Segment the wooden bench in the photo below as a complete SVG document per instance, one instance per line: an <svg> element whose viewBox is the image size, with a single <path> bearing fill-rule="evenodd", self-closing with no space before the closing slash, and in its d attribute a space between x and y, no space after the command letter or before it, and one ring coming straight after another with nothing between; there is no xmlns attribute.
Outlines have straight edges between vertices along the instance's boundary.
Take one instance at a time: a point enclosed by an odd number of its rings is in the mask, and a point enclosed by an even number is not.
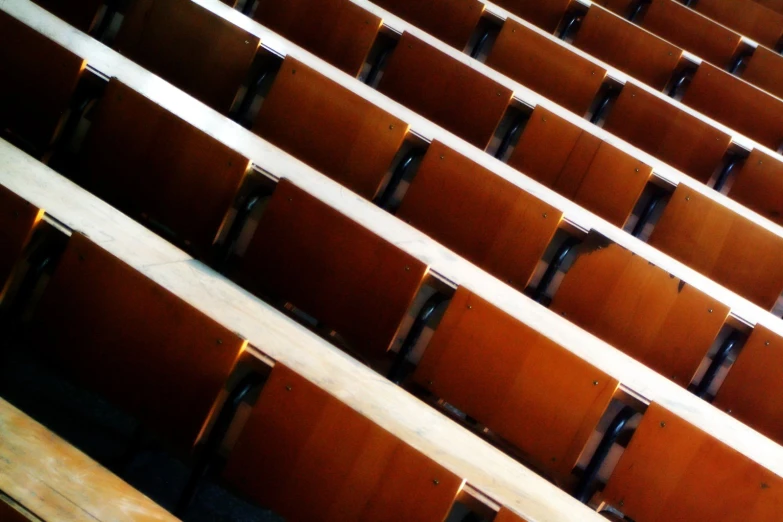
<svg viewBox="0 0 783 522"><path fill-rule="evenodd" d="M688 386L728 317L729 308L629 251L595 236L582 245L584 250L567 273L553 299L551 309L649 367L684 387Z"/></svg>
<svg viewBox="0 0 783 522"><path fill-rule="evenodd" d="M436 141L431 144L397 212L398 217L520 291L524 290L555 233L562 218L561 212Z"/></svg>
<svg viewBox="0 0 783 522"><path fill-rule="evenodd" d="M117 51L221 113L227 113L248 73L259 46L259 39L248 32L216 16L203 7L189 0L135 0L128 12L113 45Z"/></svg>
<svg viewBox="0 0 783 522"><path fill-rule="evenodd" d="M773 222L783 225L783 164L777 159L754 148L736 176L728 194L728 196Z"/></svg>
<svg viewBox="0 0 783 522"><path fill-rule="evenodd" d="M557 481L566 482L618 386L618 382L464 288L459 287L413 375L415 382L441 399L467 414L521 450L530 463L549 474Z"/></svg>
<svg viewBox="0 0 783 522"><path fill-rule="evenodd" d="M584 131L538 105L533 112L516 147L508 161L509 165L556 191L562 195L620 227L626 222L652 173L652 168L611 145Z"/></svg>
<svg viewBox="0 0 783 522"><path fill-rule="evenodd" d="M725 26L730 28L741 34L749 37L763 45L775 49L783 34L783 14L777 13L751 0L700 0L694 4L693 9Z"/></svg>
<svg viewBox="0 0 783 522"><path fill-rule="evenodd" d="M452 58L409 33L403 33L378 86L379 91L448 130L479 148L486 149L512 98L513 92L487 77L464 63Z"/></svg>
<svg viewBox="0 0 783 522"><path fill-rule="evenodd" d="M169 230L175 241L201 258L208 254L232 204L249 164L248 160L213 138L170 113L158 105L113 78L94 112L90 129L81 152L78 175L88 189L117 208L160 232Z"/></svg>
<svg viewBox="0 0 783 522"><path fill-rule="evenodd" d="M273 510L292 522L341 520L347 522L371 521L390 522L400 520L426 522L445 520L464 481L328 393L284 366L276 364L230 455L222 476L228 483L252 500Z"/></svg>
<svg viewBox="0 0 783 522"><path fill-rule="evenodd" d="M778 236L690 188L682 184L677 187L649 240L650 244L763 308L771 310L783 290L783 265L779 262L783 255L783 238Z"/></svg>
<svg viewBox="0 0 783 522"><path fill-rule="evenodd" d="M0 301L3 296L11 274L15 265L22 254L37 224L43 216L43 210L36 207L4 187L0 185Z"/></svg>
<svg viewBox="0 0 783 522"><path fill-rule="evenodd" d="M314 2L307 0L289 0L282 2L271 0L261 0L254 15L255 20L352 76L357 76L361 70L383 23L381 19L347 0L321 0Z"/></svg>
<svg viewBox="0 0 783 522"><path fill-rule="evenodd" d="M588 111L602 84L606 75L606 71L562 45L528 28L512 19L508 19L504 24L486 61L488 66L500 72L580 116L584 116Z"/></svg>
<svg viewBox="0 0 783 522"><path fill-rule="evenodd" d="M554 33L557 29L568 8L571 4L571 0L496 0L494 3L521 17L531 23L550 33Z"/></svg>
<svg viewBox="0 0 783 522"><path fill-rule="evenodd" d="M764 47L758 46L754 52L741 76L742 79L758 87L779 98L783 98L783 56Z"/></svg>
<svg viewBox="0 0 783 522"><path fill-rule="evenodd" d="M92 30L97 20L100 10L104 3L104 0L31 0L34 2L83 32L88 33Z"/></svg>
<svg viewBox="0 0 783 522"><path fill-rule="evenodd" d="M674 106L633 84L626 84L609 113L604 125L604 129L633 145L669 164L702 183L707 183L722 163L723 158L731 143L732 137L700 119Z"/></svg>
<svg viewBox="0 0 783 522"><path fill-rule="evenodd" d="M367 199L373 199L381 187L389 169L407 134L408 124L336 83L291 57L287 57L282 65L274 83L262 106L252 131Z"/></svg>

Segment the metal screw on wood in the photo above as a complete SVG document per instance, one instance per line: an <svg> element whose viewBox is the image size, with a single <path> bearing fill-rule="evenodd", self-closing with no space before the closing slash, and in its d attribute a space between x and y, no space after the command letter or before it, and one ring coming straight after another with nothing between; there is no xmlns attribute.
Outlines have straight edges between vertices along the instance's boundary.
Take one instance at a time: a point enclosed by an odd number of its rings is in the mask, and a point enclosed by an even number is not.
<svg viewBox="0 0 783 522"><path fill-rule="evenodd" d="M660 427L663 428L667 427L666 426L666 423L662 421L660 423Z"/></svg>
<svg viewBox="0 0 783 522"><path fill-rule="evenodd" d="M766 340L768 341L765 341L765 346L769 346L770 345L770 341Z"/></svg>
<svg viewBox="0 0 783 522"><path fill-rule="evenodd" d="M292 386L290 385L288 385L285 387L286 391L292 391Z"/></svg>
<svg viewBox="0 0 783 522"><path fill-rule="evenodd" d="M593 385L596 386L599 384L599 381L595 380L597 381L593 381Z"/></svg>
<svg viewBox="0 0 783 522"><path fill-rule="evenodd" d="M433 481L432 481L435 486L438 486L440 483L441 482L437 479L433 479Z"/></svg>
<svg viewBox="0 0 783 522"><path fill-rule="evenodd" d="M217 339L217 343L218 345L222 345L223 344L223 340L221 339Z"/></svg>

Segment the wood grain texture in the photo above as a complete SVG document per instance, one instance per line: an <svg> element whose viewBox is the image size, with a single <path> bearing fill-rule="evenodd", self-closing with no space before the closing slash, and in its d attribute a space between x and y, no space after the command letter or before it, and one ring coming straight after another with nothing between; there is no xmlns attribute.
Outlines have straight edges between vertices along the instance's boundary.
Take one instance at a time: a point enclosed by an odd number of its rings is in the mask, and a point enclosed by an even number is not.
<svg viewBox="0 0 783 522"><path fill-rule="evenodd" d="M440 398L455 406L519 448L536 465L562 479L570 474L619 383L600 370L586 363L464 288L459 287L415 372L414 380Z"/></svg>
<svg viewBox="0 0 783 522"><path fill-rule="evenodd" d="M699 0L692 8L710 18L770 48L775 48L783 33L783 14L777 13L752 0Z"/></svg>
<svg viewBox="0 0 783 522"><path fill-rule="evenodd" d="M494 3L521 17L522 18L548 32L554 33L563 18L568 7L571 3L571 0L496 0Z"/></svg>
<svg viewBox="0 0 783 522"><path fill-rule="evenodd" d="M552 302L551 309L642 363L685 387L690 383L729 314L729 308L629 251L613 244L603 247L592 245L593 250L582 254L567 273Z"/></svg>
<svg viewBox="0 0 783 522"><path fill-rule="evenodd" d="M103 0L31 0L81 31L87 33L93 28L100 10L104 2Z"/></svg>
<svg viewBox="0 0 783 522"><path fill-rule="evenodd" d="M358 76L382 24L381 19L347 0L287 0L283 2L271 1L261 1L253 16L255 20L350 75Z"/></svg>
<svg viewBox="0 0 783 522"><path fill-rule="evenodd" d="M51 143L69 106L71 97L79 79L84 65L84 60L4 13L0 12L0 95L0 130L7 130L37 149L44 149Z"/></svg>
<svg viewBox="0 0 783 522"><path fill-rule="evenodd" d="M190 0L136 0L128 11L114 44L117 51L221 113L228 112L246 76L259 45L259 39L251 34L216 16Z"/></svg>
<svg viewBox="0 0 783 522"><path fill-rule="evenodd" d="M626 17L631 7L634 2L633 0L598 0L593 3L599 5L616 14L622 17Z"/></svg>
<svg viewBox="0 0 783 522"><path fill-rule="evenodd" d="M722 163L722 159L732 141L732 137L700 119L678 108L632 84L626 84L610 112L604 125L605 129L635 146L669 164L702 183L708 182L716 170Z"/></svg>
<svg viewBox="0 0 783 522"><path fill-rule="evenodd" d="M289 369L278 364L274 368L250 417L229 457L223 476L237 489L263 506L270 508L292 522L367 521L389 522L401 520L423 522L445 521L463 481L362 415Z"/></svg>
<svg viewBox="0 0 783 522"><path fill-rule="evenodd" d="M517 145L508 161L509 165L547 186L564 196L618 226L622 226L630 215L652 172L652 168L609 144L582 130L539 105L533 112Z"/></svg>
<svg viewBox="0 0 783 522"><path fill-rule="evenodd" d="M754 52L741 76L742 79L779 98L783 98L783 56L759 45Z"/></svg>
<svg viewBox="0 0 783 522"><path fill-rule="evenodd" d="M478 0L377 0L376 4L412 24L417 26L442 41L461 51L465 48L478 24L484 10L484 4Z"/></svg>
<svg viewBox="0 0 783 522"><path fill-rule="evenodd" d="M3 186L0 186L0 300L3 295L5 287L16 263L22 254L33 232L34 228L43 215L43 210L34 206Z"/></svg>
<svg viewBox="0 0 783 522"><path fill-rule="evenodd" d="M743 522L751 520L761 522L778 521L783 507L783 479L764 469L657 404L653 402L646 412L626 451L621 458L604 491L604 499L636 522L708 520L718 522Z"/></svg>
<svg viewBox="0 0 783 522"><path fill-rule="evenodd" d="M281 179L239 266L238 281L251 292L290 302L342 335L355 351L371 357L381 355L389 349L428 269L427 265L334 210L285 179Z"/></svg>
<svg viewBox="0 0 783 522"><path fill-rule="evenodd" d="M129 215L146 223L156 223L170 230L198 257L204 257L209 251L232 204L249 164L248 160L208 135L192 126L116 80L112 78L92 118L92 124L80 154L80 175L85 185L95 194Z"/></svg>
<svg viewBox="0 0 783 522"><path fill-rule="evenodd" d="M519 290L524 290L558 227L563 213L497 176L436 141L431 144L396 215L445 246Z"/></svg>
<svg viewBox="0 0 783 522"><path fill-rule="evenodd" d="M783 289L783 264L779 263L783 255L783 238L775 235L747 219L712 201L681 183L677 188L649 240L650 244L766 309L772 309Z"/></svg>
<svg viewBox="0 0 783 522"><path fill-rule="evenodd" d="M783 164L778 159L754 148L736 176L729 192L728 196L773 222L783 225Z"/></svg>
<svg viewBox="0 0 783 522"><path fill-rule="evenodd" d="M658 90L663 90L670 80L682 56L682 50L633 24L598 6L592 5L585 16L574 40L573 45Z"/></svg>
<svg viewBox="0 0 783 522"><path fill-rule="evenodd" d="M512 19L508 19L504 24L486 62L488 66L500 72L580 116L586 115L606 75L606 71L562 45L553 41Z"/></svg>
<svg viewBox="0 0 783 522"><path fill-rule="evenodd" d="M203 428L240 352L245 348L245 341L101 248L81 234L76 233L72 237L35 312L36 332L41 335L36 345L56 367L76 382L101 394L184 450L193 447Z"/></svg>
<svg viewBox="0 0 783 522"><path fill-rule="evenodd" d="M479 148L483 149L487 147L512 98L513 92L464 63L447 55L407 32L402 35L378 86L379 91L460 137Z"/></svg>
<svg viewBox="0 0 783 522"><path fill-rule="evenodd" d="M367 199L374 199L407 133L409 127L405 122L334 82L289 56L285 60L270 91L261 108L253 128L255 133Z"/></svg>
<svg viewBox="0 0 783 522"><path fill-rule="evenodd" d="M175 517L66 442L5 401L0 398L0 489L16 502L43 520L100 522L129 522L176 521ZM7 521L0 514L0 520Z"/></svg>

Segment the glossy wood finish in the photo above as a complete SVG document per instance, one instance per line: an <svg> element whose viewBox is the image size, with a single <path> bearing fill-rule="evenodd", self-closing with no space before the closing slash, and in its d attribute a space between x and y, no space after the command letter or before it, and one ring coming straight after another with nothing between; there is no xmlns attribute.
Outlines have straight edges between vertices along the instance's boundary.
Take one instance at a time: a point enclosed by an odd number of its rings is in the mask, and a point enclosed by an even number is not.
<svg viewBox="0 0 783 522"><path fill-rule="evenodd" d="M779 13L783 13L783 0L755 0L755 2L775 11Z"/></svg>
<svg viewBox="0 0 783 522"><path fill-rule="evenodd" d="M534 464L562 479L569 475L616 389L618 382L467 290L459 287L415 371L414 378L417 383L477 420L524 452Z"/></svg>
<svg viewBox="0 0 783 522"><path fill-rule="evenodd" d="M774 150L783 144L783 101L736 77L707 63L703 63L697 71L683 98L682 103Z"/></svg>
<svg viewBox="0 0 783 522"><path fill-rule="evenodd" d="M736 176L729 192L728 196L773 222L783 225L783 162L754 148Z"/></svg>
<svg viewBox="0 0 783 522"><path fill-rule="evenodd" d="M255 20L352 76L358 75L374 42L382 23L381 19L347 0L287 0L283 2L271 1L261 1L254 15Z"/></svg>
<svg viewBox="0 0 783 522"><path fill-rule="evenodd" d="M626 84L610 112L604 125L604 129L665 162L702 183L707 183L717 169L721 166L723 157L731 142L731 136L718 130L711 125L632 84Z"/></svg>
<svg viewBox="0 0 783 522"><path fill-rule="evenodd" d="M239 267L238 279L243 286L253 292L290 302L340 334L356 351L372 357L385 353L394 341L401 322L412 302L427 271L426 265L315 198L283 178L260 220L258 228Z"/></svg>
<svg viewBox="0 0 783 522"><path fill-rule="evenodd" d="M766 309L772 309L783 288L783 264L779 263L783 255L783 239L749 220L738 215L681 183L677 188L649 240L650 244L753 302Z"/></svg>
<svg viewBox="0 0 783 522"><path fill-rule="evenodd" d="M81 177L90 190L125 213L146 223L154 223L171 230L188 249L200 257L207 254L231 206L249 164L248 160L121 83L112 79L92 118L92 124L81 154Z"/></svg>
<svg viewBox="0 0 783 522"><path fill-rule="evenodd" d="M463 481L339 400L279 363L273 370L230 456L223 474L230 484L261 505L270 508L290 522L367 521L390 522L400 520L426 522L445 520Z"/></svg>
<svg viewBox="0 0 783 522"><path fill-rule="evenodd" d="M438 142L432 142L397 213L398 217L475 264L521 291L526 287L563 217L561 212L483 168Z"/></svg>
<svg viewBox="0 0 783 522"><path fill-rule="evenodd" d="M81 31L87 33L92 29L97 19L100 9L104 3L104 0L31 0Z"/></svg>
<svg viewBox="0 0 783 522"><path fill-rule="evenodd" d="M608 11L593 4L585 16L574 40L573 45L660 91L668 84L682 56L682 50Z"/></svg>
<svg viewBox="0 0 783 522"><path fill-rule="evenodd" d="M33 232L34 228L43 215L43 211L18 196L13 192L0 185L0 298L2 298L4 289L16 263L23 252Z"/></svg>
<svg viewBox="0 0 783 522"><path fill-rule="evenodd" d="M521 137L508 162L513 167L616 225L621 227L630 215L652 172L651 168L592 135L585 132L556 115L539 106L533 112Z"/></svg>
<svg viewBox="0 0 783 522"><path fill-rule="evenodd" d="M58 521L131 522L176 521L175 517L50 431L4 400L0 399L0 489L17 503L37 516L35 520ZM6 518L0 507L0 519L4 522L14 520Z"/></svg>
<svg viewBox="0 0 783 522"><path fill-rule="evenodd" d="M40 151L51 143L69 107L71 97L81 74L84 64L82 59L4 13L0 12L0 96L0 131L8 130L22 141Z"/></svg>
<svg viewBox="0 0 783 522"><path fill-rule="evenodd" d="M741 75L742 79L758 87L779 98L783 98L783 56L764 47L757 47Z"/></svg>
<svg viewBox="0 0 783 522"><path fill-rule="evenodd" d="M554 33L572 0L496 0L494 3L521 17L527 21L537 26L550 33Z"/></svg>
<svg viewBox="0 0 783 522"><path fill-rule="evenodd" d="M241 350L245 348L245 341L101 248L81 234L74 233L35 312L35 329L41 336L36 346L61 370L74 380L101 394L163 435L178 448L190 449L198 438Z"/></svg>
<svg viewBox="0 0 783 522"><path fill-rule="evenodd" d="M484 4L478 0L376 0L375 4L383 8L427 32L436 38L461 51L465 48L478 24L484 9Z"/></svg>
<svg viewBox="0 0 783 522"><path fill-rule="evenodd" d="M579 257L566 275L554 298L550 308L564 317L684 387L689 384L728 316L729 308L629 251L611 243L605 246L599 242L591 243L590 250Z"/></svg>
<svg viewBox="0 0 783 522"><path fill-rule="evenodd" d="M604 499L610 504L622 510L625 515L638 522L707 520L717 522L769 522L778 521L783 507L783 482L780 478L657 404L653 402L647 410L627 449L621 458L604 491Z"/></svg>
<svg viewBox="0 0 783 522"><path fill-rule="evenodd" d="M493 522L526 522L526 521L512 512L508 508L503 507L499 511Z"/></svg>
<svg viewBox="0 0 783 522"><path fill-rule="evenodd" d="M774 48L783 35L783 15L775 12L751 0L700 0L694 4L693 9L718 22L770 48Z"/></svg>
<svg viewBox="0 0 783 522"><path fill-rule="evenodd" d="M248 32L216 16L201 6L189 0L136 0L128 11L116 39L114 47L122 54L186 92L219 112L227 113L231 106L240 87L244 81L259 45L259 39Z"/></svg>
<svg viewBox="0 0 783 522"><path fill-rule="evenodd" d="M500 72L580 116L586 115L606 75L606 71L569 49L537 33L512 19L507 19L501 30L486 62L488 66Z"/></svg>
<svg viewBox="0 0 783 522"><path fill-rule="evenodd" d="M485 76L480 72L440 51L408 33L403 33L378 86L379 91L483 150L488 145L511 100L513 92Z"/></svg>
<svg viewBox="0 0 783 522"><path fill-rule="evenodd" d="M263 104L252 131L367 199L372 199L378 191L408 131L406 123L359 96L335 83L289 56L285 60L270 91Z"/></svg>

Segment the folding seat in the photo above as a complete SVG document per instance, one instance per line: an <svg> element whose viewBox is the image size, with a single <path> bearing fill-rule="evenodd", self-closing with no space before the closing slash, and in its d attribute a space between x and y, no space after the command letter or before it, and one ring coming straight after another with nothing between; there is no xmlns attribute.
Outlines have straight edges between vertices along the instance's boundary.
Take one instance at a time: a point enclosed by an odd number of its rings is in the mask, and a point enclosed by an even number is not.
<svg viewBox="0 0 783 522"><path fill-rule="evenodd" d="M445 520L463 483L461 479L328 393L282 365L276 364L230 455L222 476L230 485L250 499L277 512L291 522L330 521L410 521L431 522Z"/></svg>
<svg viewBox="0 0 783 522"><path fill-rule="evenodd" d="M783 162L754 148L736 176L728 194L730 198L735 200L766 218L783 226Z"/></svg>
<svg viewBox="0 0 783 522"><path fill-rule="evenodd" d="M10 134L12 140L23 148L39 155L44 152L54 139L63 122L70 105L70 101L85 65L82 59L4 12L0 12L0 76L3 80L0 84L0 135Z"/></svg>
<svg viewBox="0 0 783 522"><path fill-rule="evenodd" d="M85 186L96 195L127 214L172 237L190 251L202 257L208 253L232 204L249 164L247 159L113 78L94 112L91 126L80 155L78 176Z"/></svg>
<svg viewBox="0 0 783 522"><path fill-rule="evenodd" d="M478 25L484 10L484 4L478 0L377 0L376 4L461 51L466 47Z"/></svg>
<svg viewBox="0 0 783 522"><path fill-rule="evenodd" d="M554 297L550 308L572 322L670 379L685 387L690 383L728 317L729 308L628 250L594 236L583 243L584 251L567 273Z"/></svg>
<svg viewBox="0 0 783 522"><path fill-rule="evenodd" d="M783 265L779 262L783 254L783 239L746 218L742 217L715 201L680 183L673 194L649 240L650 244L763 308L771 311L783 289Z"/></svg>
<svg viewBox="0 0 783 522"><path fill-rule="evenodd" d="M754 0L759 4L770 9L779 13L783 13L783 1L779 0Z"/></svg>
<svg viewBox="0 0 783 522"><path fill-rule="evenodd" d="M524 290L555 233L563 213L438 142L433 142L425 155L396 215L419 230L520 291Z"/></svg>
<svg viewBox="0 0 783 522"><path fill-rule="evenodd" d="M503 507L499 511L496 517L495 516L494 522L526 522L525 520L518 516L507 508Z"/></svg>
<svg viewBox="0 0 783 522"><path fill-rule="evenodd" d="M771 94L779 98L783 98L783 57L779 54L759 45L755 50L746 67L741 75L742 79Z"/></svg>
<svg viewBox="0 0 783 522"><path fill-rule="evenodd" d="M245 341L115 257L82 235L74 233L34 312L33 324L38 335L35 345L42 355L69 378L102 395L162 436L178 450L187 452L193 448L203 431L237 359L246 346Z"/></svg>
<svg viewBox="0 0 783 522"><path fill-rule="evenodd" d="M683 51L677 47L600 7L592 5L586 14L573 42L575 46L658 90L662 90L667 86L679 65Z"/></svg>
<svg viewBox="0 0 783 522"><path fill-rule="evenodd" d="M371 363L385 356L395 339L403 319L412 303L428 270L425 264L297 187L283 178L274 191L243 257L239 260L236 278L242 286L255 294L289 303L338 333L345 341L347 349Z"/></svg>
<svg viewBox="0 0 783 522"><path fill-rule="evenodd" d="M512 98L513 92L485 76L468 65L445 54L408 33L404 33L389 61L378 86L379 91L420 114L481 149L487 147Z"/></svg>
<svg viewBox="0 0 783 522"><path fill-rule="evenodd" d="M653 402L647 410L629 444L616 466L603 493L603 500L637 522L708 520L718 522L771 522L779 520L783 504L783 483L779 477L750 459Z"/></svg>
<svg viewBox="0 0 783 522"><path fill-rule="evenodd" d="M751 0L700 0L692 4L692 8L700 13L737 32L754 40L762 45L775 49L783 34L783 14L777 13Z"/></svg>
<svg viewBox="0 0 783 522"><path fill-rule="evenodd" d="M606 71L562 45L537 33L512 19L508 19L504 24L486 61L488 66L500 72L580 116L584 116L588 111L606 76Z"/></svg>
<svg viewBox="0 0 783 522"><path fill-rule="evenodd" d="M615 102L602 128L703 183L707 183L722 164L722 160L731 143L731 136L633 84L626 84Z"/></svg>
<svg viewBox="0 0 783 522"><path fill-rule="evenodd" d="M284 2L278 2L271 0L261 0L253 16L258 22L352 76L357 76L361 70L383 23L381 19L348 0L288 0Z"/></svg>
<svg viewBox="0 0 783 522"><path fill-rule="evenodd" d="M708 63L701 63L682 99L682 103L774 150L783 146L783 101L731 74L715 67Z"/></svg>
<svg viewBox="0 0 783 522"><path fill-rule="evenodd" d="M550 33L554 33L557 29L568 8L571 4L571 0L497 0L495 3L531 23Z"/></svg>
<svg viewBox="0 0 783 522"><path fill-rule="evenodd" d="M0 299L2 298L6 285L16 263L21 256L32 234L35 227L42 217L44 210L37 208L0 184Z"/></svg>
<svg viewBox="0 0 783 522"><path fill-rule="evenodd" d="M378 192L408 131L408 124L289 56L284 61L254 123L252 131L367 199L372 199Z"/></svg>
<svg viewBox="0 0 783 522"><path fill-rule="evenodd" d="M81 31L88 34L94 26L105 0L32 0L32 1Z"/></svg>
<svg viewBox="0 0 783 522"><path fill-rule="evenodd" d="M219 112L227 113L248 73L259 46L258 38L214 14L191 0L135 0L127 13L114 43L117 51Z"/></svg>
<svg viewBox="0 0 783 522"><path fill-rule="evenodd" d="M558 481L567 480L618 386L618 382L549 339L463 288L459 287L413 375L415 382L439 398L457 408L518 448L529 462Z"/></svg>
<svg viewBox="0 0 783 522"><path fill-rule="evenodd" d="M652 168L547 110L539 106L533 112L518 143L508 161L509 165L618 226L622 226L626 222L652 173Z"/></svg>

